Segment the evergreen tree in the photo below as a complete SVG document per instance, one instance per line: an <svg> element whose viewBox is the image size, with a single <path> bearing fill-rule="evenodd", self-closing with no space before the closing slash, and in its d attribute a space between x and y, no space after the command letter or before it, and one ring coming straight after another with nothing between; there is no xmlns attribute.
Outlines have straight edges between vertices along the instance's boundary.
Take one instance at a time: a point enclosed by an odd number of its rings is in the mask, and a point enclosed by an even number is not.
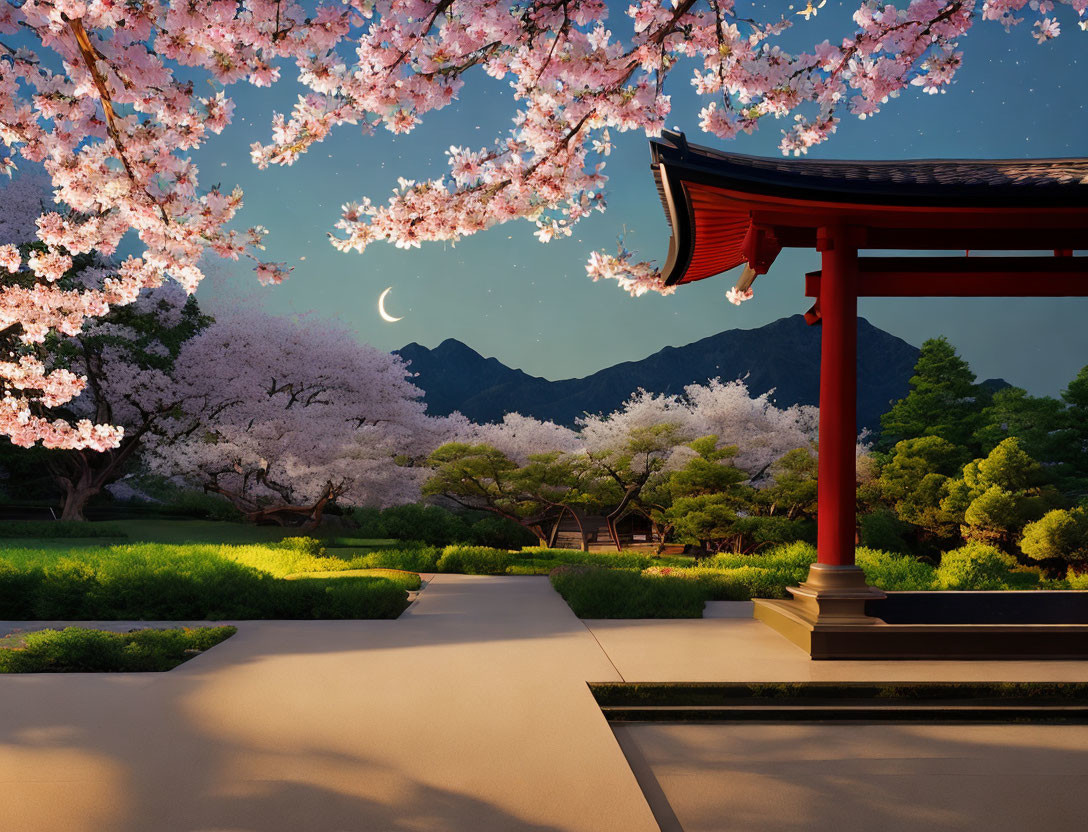
<svg viewBox="0 0 1088 832"><path fill-rule="evenodd" d="M895 445L891 457L882 468L877 487L883 499L890 503L898 519L918 529L920 535L941 539L951 538L957 532L958 520L941 507L948 483L959 474L968 456L964 450L937 436L927 436L900 441Z"/></svg>
<svg viewBox="0 0 1088 832"><path fill-rule="evenodd" d="M1064 490L1080 495L1088 494L1088 366L1084 366L1061 394L1061 399L1066 405L1062 420L1061 442L1063 467L1061 484Z"/></svg>
<svg viewBox="0 0 1088 832"><path fill-rule="evenodd" d="M991 543L1007 549L1027 524L1039 519L1050 510L1060 506L1061 498L1055 488L1047 482L1049 478L1043 467L1022 450L1018 439L1010 437L999 444L984 458L976 459L964 466L961 478L948 481L944 487L946 494L940 504L942 510L959 521L964 539Z"/></svg>
<svg viewBox="0 0 1088 832"><path fill-rule="evenodd" d="M1017 438L1023 450L1035 459L1044 463L1056 463L1065 455L1064 440L1060 435L1060 429L1064 426L1065 416L1062 402L1050 396L1034 397L1019 387L1009 387L994 393L990 404L982 411L980 428L976 431L974 439L980 446L982 453L987 454L1005 439L1011 437Z"/></svg>
<svg viewBox="0 0 1088 832"><path fill-rule="evenodd" d="M973 436L980 426L982 410L989 404L990 396L986 390L975 382L975 375L945 337L924 341L911 381L908 396L897 401L881 419L882 433L879 446L886 450L903 440L932 436L939 437L955 445L968 448L973 454L979 450Z"/></svg>

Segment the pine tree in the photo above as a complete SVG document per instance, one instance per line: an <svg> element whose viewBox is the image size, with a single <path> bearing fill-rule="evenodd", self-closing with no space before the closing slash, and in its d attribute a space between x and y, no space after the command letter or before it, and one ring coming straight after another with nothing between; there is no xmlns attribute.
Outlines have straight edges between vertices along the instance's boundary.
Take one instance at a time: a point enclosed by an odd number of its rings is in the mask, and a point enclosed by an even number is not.
<svg viewBox="0 0 1088 832"><path fill-rule="evenodd" d="M902 440L935 436L975 453L979 450L973 436L981 424L981 414L992 398L987 391L975 382L975 375L945 337L924 341L911 381L908 396L897 401L881 419L882 433L879 446L887 450Z"/></svg>
<svg viewBox="0 0 1088 832"><path fill-rule="evenodd" d="M1088 491L1088 366L1085 366L1061 393L1061 398L1066 406L1063 416L1063 429L1060 433L1063 440L1063 447L1062 486L1064 490L1080 495Z"/></svg>

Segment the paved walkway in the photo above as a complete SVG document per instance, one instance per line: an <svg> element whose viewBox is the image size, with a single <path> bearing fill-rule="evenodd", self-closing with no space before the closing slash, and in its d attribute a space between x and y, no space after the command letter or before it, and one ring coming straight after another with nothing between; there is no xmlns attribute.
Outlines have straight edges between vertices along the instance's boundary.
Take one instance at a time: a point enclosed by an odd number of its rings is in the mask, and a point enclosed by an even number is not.
<svg viewBox="0 0 1088 832"><path fill-rule="evenodd" d="M716 606L714 620L581 623L543 578L439 575L397 621L242 622L237 636L170 673L0 676L0 831L13 832L332 832L463 830L467 832L649 832L658 828L623 752L588 691L585 681L861 679L1088 679L1088 662L814 662L763 624L746 619L746 605ZM770 778L767 791L751 796L774 816L780 781ZM720 829L743 829L722 815Z"/></svg>
<svg viewBox="0 0 1088 832"><path fill-rule="evenodd" d="M641 791L584 681L620 678L587 630L544 579L443 576L436 577L411 608L397 621L243 622L234 638L168 674L0 676L0 831L9 832L352 832L357 830L574 831L650 832L657 828Z"/></svg>

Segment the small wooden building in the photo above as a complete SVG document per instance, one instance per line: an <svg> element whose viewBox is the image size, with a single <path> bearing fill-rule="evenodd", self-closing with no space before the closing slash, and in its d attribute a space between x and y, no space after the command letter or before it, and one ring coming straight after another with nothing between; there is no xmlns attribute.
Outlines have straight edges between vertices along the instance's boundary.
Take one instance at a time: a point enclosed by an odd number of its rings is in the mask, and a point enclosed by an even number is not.
<svg viewBox="0 0 1088 832"><path fill-rule="evenodd" d="M572 509L563 509L553 527L548 545L557 548L580 549L584 551L595 549L620 549L632 546L657 544L661 540L653 532L652 524L640 514L629 512L615 522L615 535L610 531L607 518L601 515L591 515Z"/></svg>

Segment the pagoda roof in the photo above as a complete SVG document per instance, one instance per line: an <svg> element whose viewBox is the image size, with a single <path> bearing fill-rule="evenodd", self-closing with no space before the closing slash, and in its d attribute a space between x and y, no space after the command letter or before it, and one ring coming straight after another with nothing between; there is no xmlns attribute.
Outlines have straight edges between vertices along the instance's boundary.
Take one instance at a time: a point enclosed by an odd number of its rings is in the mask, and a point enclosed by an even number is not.
<svg viewBox="0 0 1088 832"><path fill-rule="evenodd" d="M683 134L668 132L651 142L652 168L673 234L664 273L667 284L686 283L717 274L746 262L753 264L752 228L761 227L782 246L815 246L815 229L835 220L873 231L861 248L946 249L1021 249L1080 248L1088 246L1088 158L1013 160L818 160L754 157L689 144Z"/></svg>

